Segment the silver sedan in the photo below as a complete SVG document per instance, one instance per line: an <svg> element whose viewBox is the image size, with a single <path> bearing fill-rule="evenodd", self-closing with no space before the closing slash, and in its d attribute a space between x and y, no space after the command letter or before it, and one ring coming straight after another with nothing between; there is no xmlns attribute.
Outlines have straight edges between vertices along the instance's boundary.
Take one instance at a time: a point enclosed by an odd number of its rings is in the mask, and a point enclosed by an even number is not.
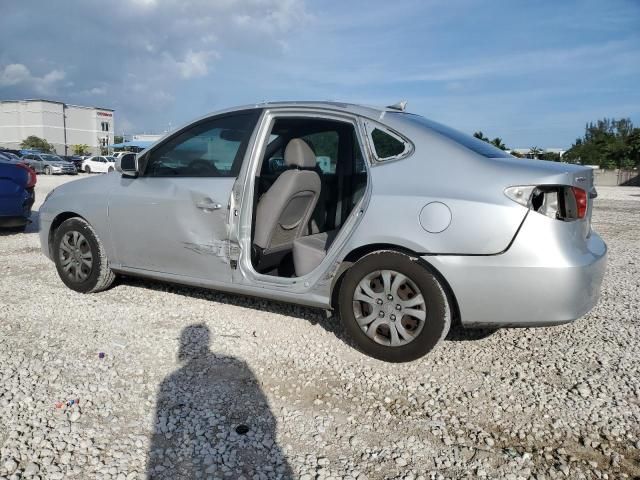
<svg viewBox="0 0 640 480"><path fill-rule="evenodd" d="M583 166L515 158L493 146L395 106L380 109L340 103L292 102L251 105L210 114L182 127L139 154L122 155L116 162L117 174L89 178L59 186L47 198L40 211L42 252L53 260L62 281L72 290L87 293L108 289L118 274L135 275L318 307L338 311L345 329L364 353L392 362L411 361L429 352L446 335L453 321L465 327L547 326L569 322L587 313L597 301L606 263L606 245L590 226L595 191L592 170Z"/></svg>

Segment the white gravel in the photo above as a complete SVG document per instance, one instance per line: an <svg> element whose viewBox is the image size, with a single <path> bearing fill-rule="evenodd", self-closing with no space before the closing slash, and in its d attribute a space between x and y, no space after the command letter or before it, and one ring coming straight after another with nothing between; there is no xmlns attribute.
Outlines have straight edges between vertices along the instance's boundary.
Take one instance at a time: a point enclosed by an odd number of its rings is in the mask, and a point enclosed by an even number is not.
<svg viewBox="0 0 640 480"><path fill-rule="evenodd" d="M545 479L640 478L640 188L602 188L594 212L594 225L610 246L610 259L600 304L588 315L570 325L544 329L501 330L489 336L456 331L429 356L408 365L387 364L365 357L344 341L336 318L326 320L323 311L131 278L103 293L83 296L64 287L52 264L40 254L35 224L24 234L0 235L0 478L20 479L247 478L421 479L464 478ZM38 177L37 206L49 189L71 178ZM245 435L235 433L240 424L249 428ZM57 409L56 402L80 401Z"/></svg>

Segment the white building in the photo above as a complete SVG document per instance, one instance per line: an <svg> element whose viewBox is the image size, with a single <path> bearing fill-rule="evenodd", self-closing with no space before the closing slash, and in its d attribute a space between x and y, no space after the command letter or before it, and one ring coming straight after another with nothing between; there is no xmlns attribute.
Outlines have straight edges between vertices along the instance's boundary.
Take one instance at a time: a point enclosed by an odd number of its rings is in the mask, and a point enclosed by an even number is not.
<svg viewBox="0 0 640 480"><path fill-rule="evenodd" d="M33 135L45 139L54 146L56 153L63 155L69 155L73 153L73 145L80 144L88 145L91 154L99 154L101 146L106 146L113 143L114 130L114 109L91 107L72 105L54 101L35 99L34 100L0 101L0 146L13 149L20 149L21 142L29 136Z"/></svg>

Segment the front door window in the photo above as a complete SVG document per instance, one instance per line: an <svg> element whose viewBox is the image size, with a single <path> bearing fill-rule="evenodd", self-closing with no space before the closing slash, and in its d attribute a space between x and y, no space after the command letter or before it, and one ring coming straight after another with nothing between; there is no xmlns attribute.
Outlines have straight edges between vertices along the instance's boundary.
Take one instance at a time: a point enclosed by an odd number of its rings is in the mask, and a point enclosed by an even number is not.
<svg viewBox="0 0 640 480"><path fill-rule="evenodd" d="M246 148L257 118L254 112L249 113L237 114L202 122L178 135L155 150L151 153L144 171L144 176L157 177L237 177Z"/></svg>

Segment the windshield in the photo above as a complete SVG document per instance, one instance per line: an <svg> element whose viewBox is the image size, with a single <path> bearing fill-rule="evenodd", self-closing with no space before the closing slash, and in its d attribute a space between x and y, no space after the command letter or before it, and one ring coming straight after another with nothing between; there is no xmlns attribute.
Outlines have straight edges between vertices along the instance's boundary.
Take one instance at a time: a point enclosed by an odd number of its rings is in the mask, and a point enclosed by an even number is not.
<svg viewBox="0 0 640 480"><path fill-rule="evenodd" d="M44 154L40 156L42 157L41 158L46 161L61 161L63 160L59 157L55 155L48 154Z"/></svg>
<svg viewBox="0 0 640 480"><path fill-rule="evenodd" d="M469 135L465 134L454 129L427 119L421 116L413 114L402 114L409 116L411 120L432 130L477 153L488 158L512 158L510 154L496 147L489 143Z"/></svg>

